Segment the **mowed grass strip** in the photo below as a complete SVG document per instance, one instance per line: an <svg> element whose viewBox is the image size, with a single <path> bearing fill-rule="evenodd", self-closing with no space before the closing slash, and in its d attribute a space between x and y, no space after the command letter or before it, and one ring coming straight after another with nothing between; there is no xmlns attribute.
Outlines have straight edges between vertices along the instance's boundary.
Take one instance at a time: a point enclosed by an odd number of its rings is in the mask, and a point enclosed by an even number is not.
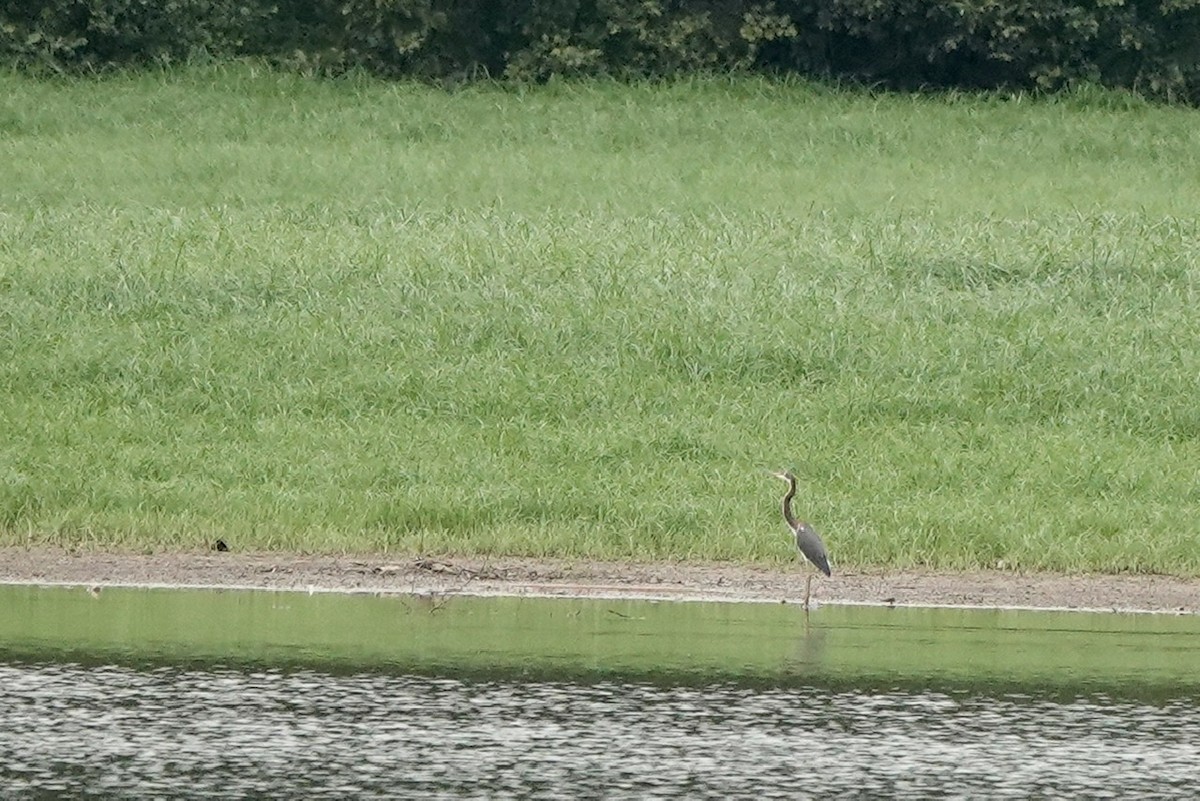
<svg viewBox="0 0 1200 801"><path fill-rule="evenodd" d="M459 92L358 78L319 82L245 66L71 82L0 76L0 482L0 542L159 549L203 547L219 536L238 548L777 562L793 559L767 468L793 467L802 481L797 511L817 524L838 564L1200 573L1200 429L1197 282L1200 259L1200 130L1193 112L1092 91L1051 99L881 96L745 79L650 85L588 84L515 89L482 84Z"/></svg>

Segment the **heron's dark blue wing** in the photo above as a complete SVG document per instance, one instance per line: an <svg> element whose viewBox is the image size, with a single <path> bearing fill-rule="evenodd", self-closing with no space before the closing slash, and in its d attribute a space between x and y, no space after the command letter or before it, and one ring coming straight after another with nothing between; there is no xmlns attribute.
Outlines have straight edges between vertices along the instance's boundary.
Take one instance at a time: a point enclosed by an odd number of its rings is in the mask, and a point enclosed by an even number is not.
<svg viewBox="0 0 1200 801"><path fill-rule="evenodd" d="M796 544L801 553L820 570L827 576L831 576L831 571L826 550L821 538L811 526L803 522L799 522L795 529Z"/></svg>

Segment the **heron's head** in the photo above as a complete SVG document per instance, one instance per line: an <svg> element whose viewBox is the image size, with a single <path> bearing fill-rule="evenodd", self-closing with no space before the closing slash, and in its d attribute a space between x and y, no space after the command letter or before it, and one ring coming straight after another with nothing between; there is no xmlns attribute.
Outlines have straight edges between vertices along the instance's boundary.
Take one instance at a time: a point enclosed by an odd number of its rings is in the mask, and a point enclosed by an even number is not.
<svg viewBox="0 0 1200 801"><path fill-rule="evenodd" d="M794 475L789 471L772 471L770 475L787 483L790 483L795 480Z"/></svg>

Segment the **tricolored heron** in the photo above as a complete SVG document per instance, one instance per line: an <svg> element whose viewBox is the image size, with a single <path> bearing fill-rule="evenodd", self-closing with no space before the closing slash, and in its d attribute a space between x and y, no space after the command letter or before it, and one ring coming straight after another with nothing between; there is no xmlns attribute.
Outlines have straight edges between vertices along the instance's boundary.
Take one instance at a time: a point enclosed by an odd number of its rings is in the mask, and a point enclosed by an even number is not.
<svg viewBox="0 0 1200 801"><path fill-rule="evenodd" d="M791 503L796 493L797 482L795 476L789 471L771 473L788 484L788 489L782 501L783 517L793 532L796 545L801 554L818 569L827 576L831 576L826 548L816 531L806 522L797 519L791 510ZM813 574L810 570L807 574L804 601L805 610L809 607Z"/></svg>

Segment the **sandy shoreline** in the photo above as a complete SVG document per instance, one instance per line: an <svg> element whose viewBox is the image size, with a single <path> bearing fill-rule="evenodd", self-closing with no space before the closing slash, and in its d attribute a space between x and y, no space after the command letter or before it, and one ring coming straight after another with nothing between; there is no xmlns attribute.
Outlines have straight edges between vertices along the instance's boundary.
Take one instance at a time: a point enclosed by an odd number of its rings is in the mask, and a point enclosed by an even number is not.
<svg viewBox="0 0 1200 801"><path fill-rule="evenodd" d="M339 556L274 553L198 552L144 554L89 551L73 552L52 548L0 548L0 583L179 587L252 588L272 590L432 594L506 595L798 603L803 597L804 574L800 565L771 569L722 564L654 564L540 559L390 558L383 556ZM1200 614L1200 580L1160 576L1023 574L992 571L966 573L845 571L814 582L813 597L822 603L930 606L1002 607Z"/></svg>

